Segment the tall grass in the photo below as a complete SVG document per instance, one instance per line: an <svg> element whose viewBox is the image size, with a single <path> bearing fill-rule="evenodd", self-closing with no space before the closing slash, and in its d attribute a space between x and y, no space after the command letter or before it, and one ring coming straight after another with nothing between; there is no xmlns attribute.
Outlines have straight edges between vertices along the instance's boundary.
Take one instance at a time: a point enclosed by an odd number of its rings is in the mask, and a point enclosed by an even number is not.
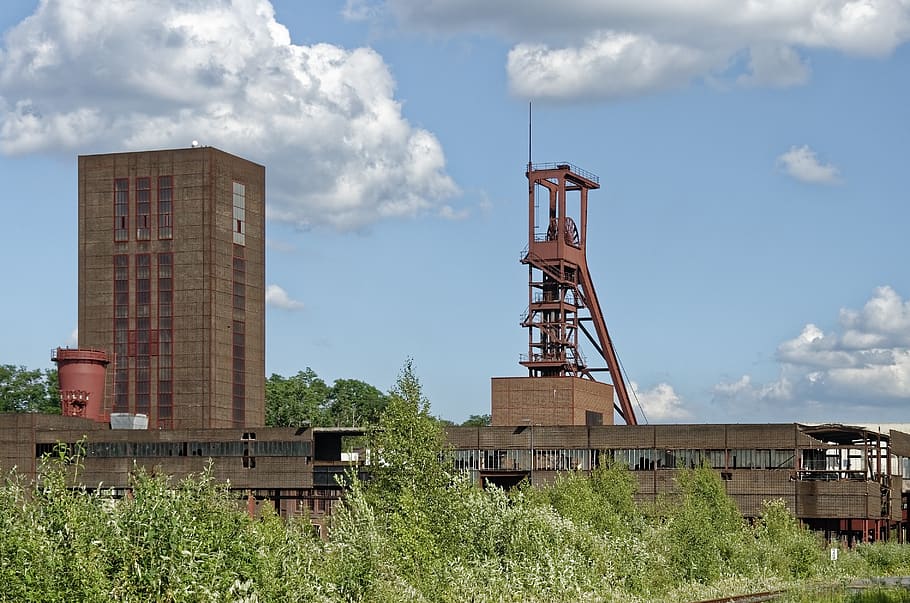
<svg viewBox="0 0 910 603"><path fill-rule="evenodd" d="M621 465L600 466L591 476L567 472L546 488L482 489L452 469L441 450L442 437L413 376L405 374L393 393L372 446L384 456L374 478L364 485L351 476L349 493L331 521L327 542L314 538L307 522L283 521L266 507L259 517L249 518L224 485L213 482L209 471L178 482L135 470L131 496L114 501L100 489L89 491L78 484L79 459L67 457L65 449L44 464L37 484L28 483L12 471L0 483L0 601L96 602L119 601L326 601L415 602L690 601L797 584L844 582L848 576L910 572L910 552L898 545L863 546L843 553L836 566L829 561L823 544L792 517L782 501L768 501L761 517L751 524L743 521L715 472L705 467L677 472L677 491L671 499L647 509L634 504L635 478Z"/></svg>

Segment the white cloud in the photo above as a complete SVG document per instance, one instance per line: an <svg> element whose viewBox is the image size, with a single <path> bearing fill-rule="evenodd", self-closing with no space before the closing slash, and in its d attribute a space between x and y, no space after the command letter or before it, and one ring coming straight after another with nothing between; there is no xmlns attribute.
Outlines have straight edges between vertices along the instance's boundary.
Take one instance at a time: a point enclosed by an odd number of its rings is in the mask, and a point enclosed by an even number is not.
<svg viewBox="0 0 910 603"><path fill-rule="evenodd" d="M809 78L809 66L800 53L817 48L855 55L885 56L910 39L910 4L904 0L702 0L682 2L675 0L613 0L605 3L588 0L563 0L556 11L548 0L356 0L351 0L362 15L367 7L377 15L393 14L404 27L450 33L481 32L502 38L514 44L508 63L512 90L521 95L560 100L620 97L684 85L698 77L714 78L727 73L744 85L789 86L801 84Z"/></svg>
<svg viewBox="0 0 910 603"><path fill-rule="evenodd" d="M699 50L678 45L659 43L651 37L605 30L588 39L584 46L552 49L542 44L519 44L509 52L507 67L512 90L517 96L556 100L569 100L581 97L613 98L641 94L681 85L706 68L709 59Z"/></svg>
<svg viewBox="0 0 910 603"><path fill-rule="evenodd" d="M268 165L269 217L298 225L329 224L342 229L358 229L378 220L427 212L458 191L445 171L445 158L439 141L428 131L413 127L402 115L400 103L394 98L395 81L381 56L369 48L346 49L328 44L294 45L286 28L275 20L273 8L267 0L123 0L113 4L88 0L49 0L40 4L34 14L7 32L0 48L0 150L7 154L42 152L86 153L136 149L189 146L192 138Z"/></svg>
<svg viewBox="0 0 910 603"><path fill-rule="evenodd" d="M683 406L683 402L672 386L666 383L661 383L648 390L640 390L637 383L631 382L631 387L635 397L640 403L649 422L675 420L682 420L691 418L691 413Z"/></svg>
<svg viewBox="0 0 910 603"><path fill-rule="evenodd" d="M448 220L457 221L464 220L470 216L470 211L465 208L458 210L455 209L449 205L442 205L439 210L439 216L444 219Z"/></svg>
<svg viewBox="0 0 910 603"><path fill-rule="evenodd" d="M267 285L265 297L266 304L275 307L287 310L300 310L304 308L304 304L302 302L292 299L284 289L278 285L274 284Z"/></svg>
<svg viewBox="0 0 910 603"><path fill-rule="evenodd" d="M376 17L381 14L380 6L372 4L366 0L346 0L345 5L342 10L342 14L345 19L353 21L361 21Z"/></svg>
<svg viewBox="0 0 910 603"><path fill-rule="evenodd" d="M752 411L759 407L767 413L786 414L798 420L809 418L799 413L811 413L825 421L846 415L857 419L870 419L870 414L905 417L907 404L910 400L910 301L903 300L890 286L878 287L861 310L841 309L837 330L825 332L814 324L807 324L798 336L780 344L776 353L781 372L777 380L755 384L747 374L737 381L721 383L714 387L714 401Z"/></svg>
<svg viewBox="0 0 910 603"><path fill-rule="evenodd" d="M840 178L838 169L833 165L820 162L815 153L810 147L804 145L800 147L794 146L778 157L777 161L787 174L798 180L810 183L833 184L839 182Z"/></svg>
<svg viewBox="0 0 910 603"><path fill-rule="evenodd" d="M78 347L78 326L72 330L72 331L69 337L66 342L66 345L70 347Z"/></svg>
<svg viewBox="0 0 910 603"><path fill-rule="evenodd" d="M806 83L809 79L810 71L807 63L793 48L785 46L757 46L749 49L749 72L739 77L738 83L749 86L789 87Z"/></svg>
<svg viewBox="0 0 910 603"><path fill-rule="evenodd" d="M846 309L841 310L839 319L842 326L846 330L845 339L849 338L849 342L854 345L864 341L874 342L880 346L888 345L895 346L910 346L910 300L904 301L894 289L888 286L883 286L876 289L872 298L866 302L862 310L858 311Z"/></svg>

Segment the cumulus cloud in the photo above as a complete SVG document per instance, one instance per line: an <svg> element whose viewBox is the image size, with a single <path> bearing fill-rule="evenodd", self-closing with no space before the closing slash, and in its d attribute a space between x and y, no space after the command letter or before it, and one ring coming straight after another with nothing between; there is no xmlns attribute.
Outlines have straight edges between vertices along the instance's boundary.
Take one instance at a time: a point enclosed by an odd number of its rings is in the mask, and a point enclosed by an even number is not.
<svg viewBox="0 0 910 603"><path fill-rule="evenodd" d="M661 43L648 36L609 31L595 34L584 46L552 49L542 44L519 44L509 52L507 66L512 90L517 96L557 100L569 100L586 96L609 98L635 95L681 85L703 70L710 58L697 49L677 45Z"/></svg>
<svg viewBox="0 0 910 603"><path fill-rule="evenodd" d="M66 345L72 347L78 347L78 326L72 330L66 342Z"/></svg>
<svg viewBox="0 0 910 603"><path fill-rule="evenodd" d="M790 86L804 83L809 77L809 65L801 53L819 48L853 55L885 56L910 39L910 5L904 0L796 0L789 2L756 2L749 0L696 0L682 3L674 0L593 2L589 0L563 0L556 12L548 0L429 0L349 0L360 16L371 10L376 15L392 14L404 27L450 33L484 32L507 40L514 45L508 59L508 71L512 90L518 95L557 100L613 98L681 86L697 78L730 76L741 85Z"/></svg>
<svg viewBox="0 0 910 603"><path fill-rule="evenodd" d="M342 229L357 229L381 219L432 211L441 201L457 193L457 187L445 171L445 156L435 135L408 123L394 94L395 81L381 56L369 48L344 49L330 44L294 45L268 0L123 0L114 4L85 0L48 0L40 3L35 13L7 32L0 47L0 151L9 155L47 151L84 153L188 146L192 138L268 165L269 217L303 226L326 223Z"/></svg>
<svg viewBox="0 0 910 603"><path fill-rule="evenodd" d="M448 220L457 221L463 220L469 217L470 211L466 209L457 210L449 205L443 205L439 210L439 216L444 219Z"/></svg>
<svg viewBox="0 0 910 603"><path fill-rule="evenodd" d="M910 400L910 301L904 301L892 287L885 286L877 288L861 310L841 309L837 329L826 332L814 324L807 324L799 335L780 344L777 350L780 373L778 379L765 383L754 383L748 374L737 380L718 384L714 389L714 402L755 410L757 406L779 414L788 413L798 419L806 419L796 414L811 412L830 420L832 414L851 415L858 419L869 419L868 414L886 411L899 414Z"/></svg>
<svg viewBox="0 0 910 603"><path fill-rule="evenodd" d="M659 421L681 420L690 419L692 415L687 409L683 407L683 402L672 386L666 383L660 383L649 390L640 390L637 383L632 382L631 387L635 397L640 403L649 422Z"/></svg>
<svg viewBox="0 0 910 603"><path fill-rule="evenodd" d="M266 304L275 307L287 310L301 310L305 307L303 303L291 298L289 294L281 287L275 284L271 284L267 286L265 297Z"/></svg>
<svg viewBox="0 0 910 603"><path fill-rule="evenodd" d="M751 86L786 87L794 86L806 83L809 79L810 71L808 64L793 48L785 46L758 46L749 49L749 72L737 78L740 84Z"/></svg>
<svg viewBox="0 0 910 603"><path fill-rule="evenodd" d="M381 12L379 5L372 4L366 0L346 0L345 5L342 10L342 14L345 19L353 21L363 21L368 19L377 17Z"/></svg>
<svg viewBox="0 0 910 603"><path fill-rule="evenodd" d="M820 162L814 151L807 145L799 147L794 146L778 157L777 161L779 166L789 175L798 180L809 183L834 184L840 181L839 171L835 166Z"/></svg>

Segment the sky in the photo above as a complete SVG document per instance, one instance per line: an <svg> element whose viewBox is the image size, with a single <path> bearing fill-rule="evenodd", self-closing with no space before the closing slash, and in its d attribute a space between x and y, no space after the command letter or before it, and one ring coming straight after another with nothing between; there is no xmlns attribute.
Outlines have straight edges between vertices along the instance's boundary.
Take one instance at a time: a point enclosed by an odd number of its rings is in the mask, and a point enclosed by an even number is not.
<svg viewBox="0 0 910 603"><path fill-rule="evenodd" d="M527 269L518 262L527 237L528 104L533 103L533 161L570 162L600 176L601 187L590 196L587 257L607 325L639 404L639 422L740 422L773 421L910 422L910 214L910 119L910 2L903 0L562 0L382 0L4 0L0 18L0 205L3 211L0 363L49 368L52 347L77 344L77 154L187 147L194 139L267 166L266 372L289 376L309 366L326 381L353 377L387 390L410 357L435 414L456 421L489 412L490 377L526 375L517 360L527 349L527 332L518 325L527 302Z"/></svg>

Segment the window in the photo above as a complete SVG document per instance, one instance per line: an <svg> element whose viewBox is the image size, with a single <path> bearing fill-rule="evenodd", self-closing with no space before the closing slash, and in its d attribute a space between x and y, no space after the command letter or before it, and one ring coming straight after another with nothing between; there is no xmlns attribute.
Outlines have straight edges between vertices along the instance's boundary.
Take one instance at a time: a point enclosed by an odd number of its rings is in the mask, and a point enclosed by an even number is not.
<svg viewBox="0 0 910 603"><path fill-rule="evenodd" d="M245 245L245 235L246 231L245 220L245 185L238 182L233 182L233 243L241 245Z"/></svg>
<svg viewBox="0 0 910 603"><path fill-rule="evenodd" d="M114 334L115 368L113 390L113 412L127 412L129 399L128 341L129 325L129 255L119 254L114 256Z"/></svg>
<svg viewBox="0 0 910 603"><path fill-rule="evenodd" d="M128 222L129 214L129 183L128 179L115 179L114 184L114 241L129 241L129 226Z"/></svg>
<svg viewBox="0 0 910 603"><path fill-rule="evenodd" d="M150 219L151 203L151 182L150 178L136 178L136 240L149 240L151 231Z"/></svg>
<svg viewBox="0 0 910 603"><path fill-rule="evenodd" d="M232 323L232 354L233 366L232 389L232 418L235 424L242 425L245 420L245 327L244 322L235 320Z"/></svg>
<svg viewBox="0 0 910 603"><path fill-rule="evenodd" d="M714 469L722 469L726 468L727 459L726 454L726 450L718 450L706 450L704 458L707 463Z"/></svg>
<svg viewBox="0 0 910 603"><path fill-rule="evenodd" d="M233 309L243 311L245 308L245 260L236 256L233 260Z"/></svg>
<svg viewBox="0 0 910 603"><path fill-rule="evenodd" d="M173 239L173 176L160 176L158 179L158 239Z"/></svg>
<svg viewBox="0 0 910 603"><path fill-rule="evenodd" d="M730 468L739 469L766 469L770 468L771 462L771 450L765 449L735 449L730 451L731 458L730 463Z"/></svg>
<svg viewBox="0 0 910 603"><path fill-rule="evenodd" d="M631 470L647 470L656 468L655 461L660 460L656 458L658 456L656 451L652 449L618 449L607 455L606 458L612 458L614 462L623 464Z"/></svg>
<svg viewBox="0 0 910 603"><path fill-rule="evenodd" d="M157 407L158 427L169 428L173 426L173 309L172 305L173 295L173 253L158 253L157 258L158 296L158 327L157 331L158 345Z"/></svg>
<svg viewBox="0 0 910 603"><path fill-rule="evenodd" d="M149 317L151 298L151 254L137 254L135 258L136 266L135 284L136 290L136 318L135 323L133 355L135 356L135 413L149 414L151 404L150 373L149 369L151 350L151 321Z"/></svg>

